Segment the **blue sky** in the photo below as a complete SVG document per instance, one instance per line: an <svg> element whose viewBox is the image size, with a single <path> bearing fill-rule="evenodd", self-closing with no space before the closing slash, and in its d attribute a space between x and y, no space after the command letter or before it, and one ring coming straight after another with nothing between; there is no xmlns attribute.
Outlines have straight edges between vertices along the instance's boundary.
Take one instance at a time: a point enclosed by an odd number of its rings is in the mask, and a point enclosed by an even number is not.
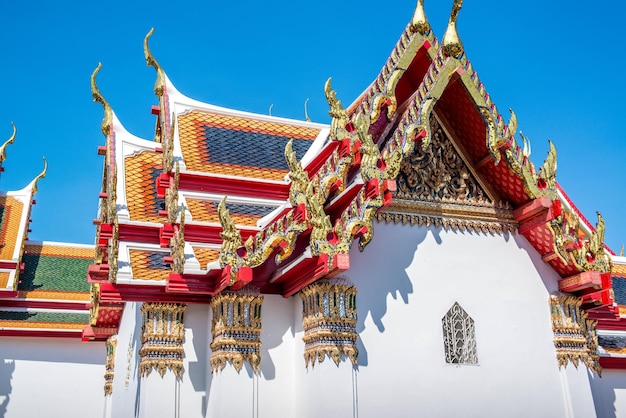
<svg viewBox="0 0 626 418"><path fill-rule="evenodd" d="M42 155L49 160L48 176L41 181L33 210L31 239L86 243L93 243L103 160L97 154L97 147L105 142L100 130L102 106L92 103L88 77L100 61L104 64L97 83L124 126L139 137L152 138L155 120L149 108L157 102L152 90L155 78L154 69L145 66L142 49L143 37L154 26L151 50L177 88L191 98L222 106L266 114L271 104L273 115L304 120L303 103L309 97L309 116L316 122L329 123L323 91L324 80L331 75L339 98L347 105L375 78L412 14L416 2L324 1L301 3L288 1L244 2L132 2L116 0L100 3L80 1L0 2L0 84L0 142L11 135L11 120L18 126L16 144L9 146L0 185L2 191L22 188L42 170ZM626 38L621 19L626 13L626 3L610 0L595 8L582 1L528 1L466 0L457 25L469 58L502 114L510 107L516 111L520 128L531 141L535 166L542 165L551 138L558 150L557 179L592 224L596 221L595 210L601 211L607 224L606 243L617 252L626 238L624 183L626 176L626 135L621 108L626 89L619 74L626 64L622 51ZM444 34L452 2L426 0L425 11L439 40Z"/></svg>

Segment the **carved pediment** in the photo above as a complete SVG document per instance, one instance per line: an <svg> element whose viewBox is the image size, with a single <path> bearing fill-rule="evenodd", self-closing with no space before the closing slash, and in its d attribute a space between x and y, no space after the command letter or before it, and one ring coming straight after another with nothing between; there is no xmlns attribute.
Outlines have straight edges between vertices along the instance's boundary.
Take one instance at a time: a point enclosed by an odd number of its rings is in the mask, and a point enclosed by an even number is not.
<svg viewBox="0 0 626 418"><path fill-rule="evenodd" d="M510 232L517 226L513 218L511 206L506 202L496 201L489 190L472 169L435 115L430 116L430 126L432 134L430 145L425 149L418 146L402 161L400 171L397 177L397 190L393 196L393 203L378 215L379 220L442 226L454 229L463 229L495 233Z"/></svg>

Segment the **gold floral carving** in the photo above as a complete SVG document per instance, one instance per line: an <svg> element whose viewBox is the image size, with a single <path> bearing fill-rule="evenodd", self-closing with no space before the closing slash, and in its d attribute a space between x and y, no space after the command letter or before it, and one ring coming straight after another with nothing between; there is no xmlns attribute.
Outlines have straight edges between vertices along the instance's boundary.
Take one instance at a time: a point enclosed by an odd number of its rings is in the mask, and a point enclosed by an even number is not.
<svg viewBox="0 0 626 418"><path fill-rule="evenodd" d="M174 234L170 241L171 251L173 258L173 264L172 268L175 273L182 275L184 271L185 259L185 240L184 236L185 224L185 212L183 207L181 211L180 221L178 225L175 229Z"/></svg>
<svg viewBox="0 0 626 418"><path fill-rule="evenodd" d="M316 362L321 363L327 355L338 365L344 356L350 359L353 365L357 366L358 354L356 343L358 336L356 329L357 317L356 301L357 289L352 285L338 281L319 281L304 288L300 293L303 304L303 323L305 349L304 356L306 366L314 366Z"/></svg>
<svg viewBox="0 0 626 418"><path fill-rule="evenodd" d="M185 331L183 320L183 315L186 309L186 304L160 303L144 303L141 308L143 320L142 333L142 346L139 351L140 361L139 370L142 377L148 376L155 368L162 377L169 368L180 379L183 374L183 361L184 351L183 344Z"/></svg>
<svg viewBox="0 0 626 418"><path fill-rule="evenodd" d="M309 182L309 177L307 172L303 169L301 164L297 159L295 152L293 150L293 138L286 144L284 153L286 161L290 170L289 175L291 182L291 186L289 192L289 199L292 206L295 207L306 202L306 189Z"/></svg>
<svg viewBox="0 0 626 418"><path fill-rule="evenodd" d="M90 326L96 326L98 317L99 303L100 283L90 283Z"/></svg>
<svg viewBox="0 0 626 418"><path fill-rule="evenodd" d="M107 350L105 365L105 369L104 380L105 378L104 392L105 396L109 396L112 394L114 374L115 364L115 358L117 343L117 335L111 335L106 341L106 352Z"/></svg>
<svg viewBox="0 0 626 418"><path fill-rule="evenodd" d="M117 274L118 266L119 244L119 226L117 218L115 218L113 224L113 235L109 243L107 259L109 266L109 283L116 283Z"/></svg>
<svg viewBox="0 0 626 418"><path fill-rule="evenodd" d="M9 144L13 144L16 136L16 132L17 132L15 124L12 121L11 123L13 130L13 132L9 139L3 143L0 147L0 166L6 159L6 149Z"/></svg>
<svg viewBox="0 0 626 418"><path fill-rule="evenodd" d="M597 322L588 318L586 312L580 308L582 303L579 298L571 296L550 296L550 304L554 341L559 367L566 366L571 361L577 368L580 361L586 365L590 371L594 371L600 375L602 370L599 364L598 345L596 330Z"/></svg>
<svg viewBox="0 0 626 418"><path fill-rule="evenodd" d="M165 202L168 215L168 221L170 224L174 224L177 222L178 218L181 213L178 203L179 191L179 182L180 174L179 165L177 162L173 180L170 186L166 191L165 198ZM184 213L180 217L184 217Z"/></svg>
<svg viewBox="0 0 626 418"><path fill-rule="evenodd" d="M261 309L264 297L253 290L242 290L235 292L223 292L217 295L212 299L211 304L213 314L212 327L211 358L210 362L212 372L220 371L230 362L237 371L241 370L244 362L248 362L255 372L260 372L260 350L261 344L260 337L262 325L261 316Z"/></svg>
<svg viewBox="0 0 626 418"><path fill-rule="evenodd" d="M173 158L174 150L174 135L175 129L176 119L173 113L171 119L172 120L169 135L165 136L165 140L161 141L163 149L163 164L164 172L169 173L174 169L174 156Z"/></svg>

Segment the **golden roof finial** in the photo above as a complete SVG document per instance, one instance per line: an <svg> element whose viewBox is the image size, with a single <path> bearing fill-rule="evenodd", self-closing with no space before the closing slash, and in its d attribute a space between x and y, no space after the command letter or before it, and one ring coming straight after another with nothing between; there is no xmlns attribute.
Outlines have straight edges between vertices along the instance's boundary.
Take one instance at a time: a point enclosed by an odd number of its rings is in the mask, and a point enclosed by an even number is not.
<svg viewBox="0 0 626 418"><path fill-rule="evenodd" d="M311 120L308 114L307 103L308 105L309 99L308 97L305 101L304 106L305 119L307 122L311 122Z"/></svg>
<svg viewBox="0 0 626 418"><path fill-rule="evenodd" d="M622 244L619 256L622 257L624 256L624 245L622 242Z"/></svg>
<svg viewBox="0 0 626 418"><path fill-rule="evenodd" d="M6 157L6 148L9 144L13 144L14 140L16 136L16 127L15 125L12 121L11 124L13 128L13 132L9 139L1 146L0 147L0 165L5 161Z"/></svg>
<svg viewBox="0 0 626 418"><path fill-rule="evenodd" d="M463 45L458 35L456 27L456 22L458 14L462 6L463 0L454 0L453 6L446 31L444 35L442 44L446 53L453 57L458 58L464 53Z"/></svg>
<svg viewBox="0 0 626 418"><path fill-rule="evenodd" d="M152 54L149 45L149 40L154 32L154 28L152 28L148 33L144 39L144 54L147 66L151 66L154 67L157 73L157 79L154 87L154 91L157 97L161 98L163 93L165 82L164 72Z"/></svg>
<svg viewBox="0 0 626 418"><path fill-rule="evenodd" d="M269 108L269 116L272 116L272 112L273 104L271 104Z"/></svg>
<svg viewBox="0 0 626 418"><path fill-rule="evenodd" d="M425 35L430 32L430 26L424 11L424 0L418 0L413 17L411 23L411 30L414 32L418 32L422 35Z"/></svg>
<svg viewBox="0 0 626 418"><path fill-rule="evenodd" d="M44 167L41 173L35 177L35 178L31 184L33 185L32 188L32 193L33 195L37 192L38 188L37 189L37 184L40 179L45 178L45 176L47 172L48 165L47 161L45 157L42 157L44 162Z"/></svg>
<svg viewBox="0 0 626 418"><path fill-rule="evenodd" d="M93 97L94 102L98 102L101 103L104 109L104 116L101 125L101 130L104 136L108 138L112 121L112 110L109 104L100 92L97 86L96 81L96 77L102 66L100 62L97 67L94 71L91 76L91 89Z"/></svg>

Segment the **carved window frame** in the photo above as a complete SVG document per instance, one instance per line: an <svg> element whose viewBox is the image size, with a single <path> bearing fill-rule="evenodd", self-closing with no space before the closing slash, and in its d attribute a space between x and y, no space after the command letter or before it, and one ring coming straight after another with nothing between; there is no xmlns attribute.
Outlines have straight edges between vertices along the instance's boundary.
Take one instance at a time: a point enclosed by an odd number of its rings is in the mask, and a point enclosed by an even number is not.
<svg viewBox="0 0 626 418"><path fill-rule="evenodd" d="M444 346L444 355L446 363L457 365L478 365L477 348L475 333L475 326L474 321L471 317L461 306L458 302L455 302L442 318L442 323Z"/></svg>

